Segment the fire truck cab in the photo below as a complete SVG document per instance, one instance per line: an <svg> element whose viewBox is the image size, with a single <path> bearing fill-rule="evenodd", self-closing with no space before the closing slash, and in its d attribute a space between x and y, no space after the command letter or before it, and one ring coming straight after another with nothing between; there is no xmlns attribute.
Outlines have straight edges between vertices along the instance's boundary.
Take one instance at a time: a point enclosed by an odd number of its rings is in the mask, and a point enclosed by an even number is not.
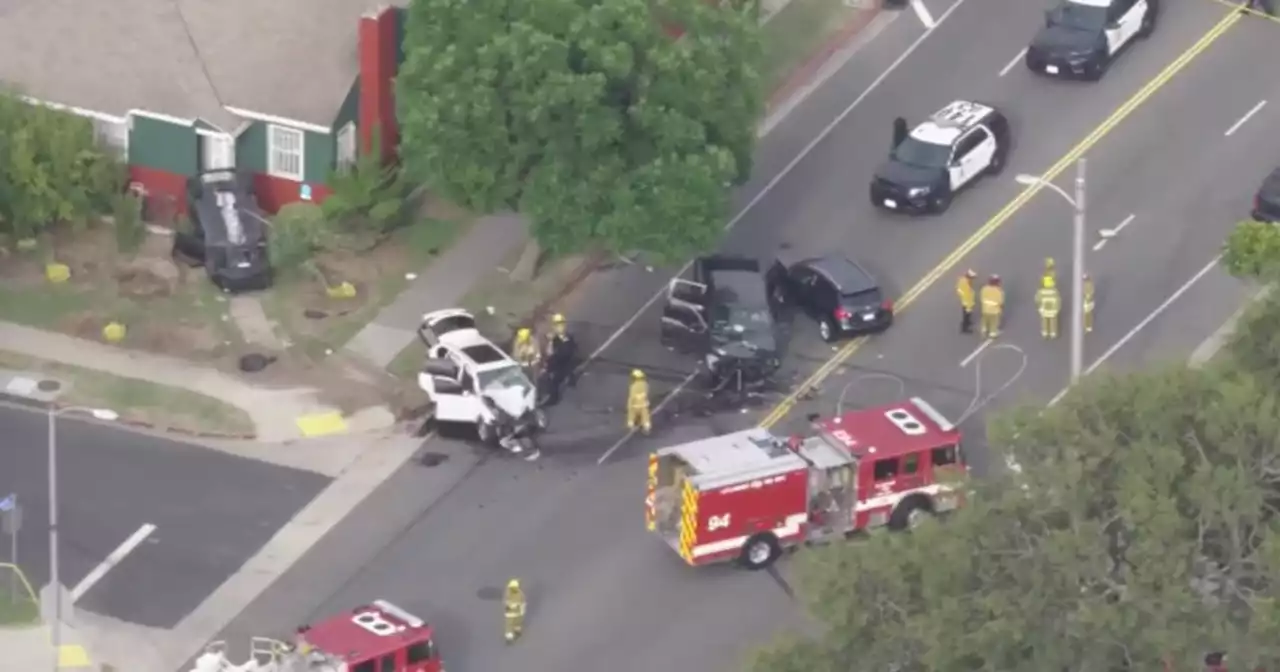
<svg viewBox="0 0 1280 672"><path fill-rule="evenodd" d="M923 399L913 398L898 403L851 411L837 417L814 422L811 436L780 438L760 427L661 449L650 456L646 521L648 529L658 534L691 566L736 559L751 570L770 566L787 547L882 526L900 530L917 524L923 517L956 508L962 498L954 480L965 473L958 429Z"/></svg>
<svg viewBox="0 0 1280 672"><path fill-rule="evenodd" d="M346 614L336 615L313 625L298 628L295 642L291 644L258 636L251 641L250 660L239 665L228 662L225 642L215 642L209 645L191 672L445 672L433 639L433 629L417 616L385 600L376 600L370 605L359 607Z"/></svg>

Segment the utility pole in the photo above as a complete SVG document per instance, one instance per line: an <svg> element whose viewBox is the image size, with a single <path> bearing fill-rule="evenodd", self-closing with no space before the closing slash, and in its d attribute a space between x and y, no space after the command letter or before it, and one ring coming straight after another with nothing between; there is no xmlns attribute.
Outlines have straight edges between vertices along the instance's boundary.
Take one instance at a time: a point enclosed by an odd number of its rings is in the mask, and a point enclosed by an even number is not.
<svg viewBox="0 0 1280 672"><path fill-rule="evenodd" d="M1081 156L1077 161L1077 170L1073 203L1074 209L1072 283L1072 312L1070 354L1070 382L1074 385L1082 375L1083 361L1084 319L1083 279L1085 271L1086 204L1085 197L1085 180L1086 160Z"/></svg>

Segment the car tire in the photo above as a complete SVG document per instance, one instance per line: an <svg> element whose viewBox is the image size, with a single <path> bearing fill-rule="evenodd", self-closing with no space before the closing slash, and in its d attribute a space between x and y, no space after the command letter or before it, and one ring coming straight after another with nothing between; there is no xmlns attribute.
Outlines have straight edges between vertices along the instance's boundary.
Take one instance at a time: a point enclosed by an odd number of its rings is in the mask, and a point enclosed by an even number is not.
<svg viewBox="0 0 1280 672"><path fill-rule="evenodd" d="M898 504L891 514L888 523L889 528L893 530L906 530L916 526L926 518L933 515L932 506L926 496L914 495L908 497Z"/></svg>
<svg viewBox="0 0 1280 672"><path fill-rule="evenodd" d="M477 436L480 442L489 445L493 445L497 443L497 438L496 431L492 424L482 421L477 421L475 426Z"/></svg>
<svg viewBox="0 0 1280 672"><path fill-rule="evenodd" d="M998 147L989 164L986 169L985 173L989 176L998 176L1004 169L1007 157L1007 150Z"/></svg>
<svg viewBox="0 0 1280 672"><path fill-rule="evenodd" d="M1085 71L1085 79L1092 81L1098 81L1102 79L1108 71L1111 61L1110 57L1103 57L1092 67Z"/></svg>
<svg viewBox="0 0 1280 672"><path fill-rule="evenodd" d="M933 200L932 214L943 214L948 210L952 202L952 194L950 191L946 191Z"/></svg>
<svg viewBox="0 0 1280 672"><path fill-rule="evenodd" d="M771 533L766 532L757 534L751 537L743 544L739 561L742 566L750 570L760 570L770 567L781 555L781 547L776 537Z"/></svg>
<svg viewBox="0 0 1280 672"><path fill-rule="evenodd" d="M824 342L831 343L836 342L840 337L840 332L839 328L830 317L822 318L819 322L819 335Z"/></svg>
<svg viewBox="0 0 1280 672"><path fill-rule="evenodd" d="M1137 33L1137 38L1145 39L1150 37L1154 33L1158 19L1157 12L1154 8L1148 5L1148 9Z"/></svg>

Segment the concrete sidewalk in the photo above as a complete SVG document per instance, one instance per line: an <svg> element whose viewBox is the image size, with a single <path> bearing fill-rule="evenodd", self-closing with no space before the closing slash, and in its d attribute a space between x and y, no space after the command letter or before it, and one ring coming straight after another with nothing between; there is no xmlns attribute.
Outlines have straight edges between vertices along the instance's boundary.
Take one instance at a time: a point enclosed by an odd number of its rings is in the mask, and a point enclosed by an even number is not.
<svg viewBox="0 0 1280 672"><path fill-rule="evenodd" d="M225 402L246 412L254 424L258 442L276 443L301 438L305 435L302 421L308 418L331 416L340 412L321 403L316 390L305 388L277 389L255 386L234 376L177 358L124 349L96 342L0 321L0 349L35 358L190 391ZM387 425L386 409L372 409L382 411L377 419L357 413L356 424ZM344 431L352 431L351 423L344 420ZM23 372L14 372L5 383L10 382Z"/></svg>
<svg viewBox="0 0 1280 672"><path fill-rule="evenodd" d="M510 212L482 217L452 246L429 265L392 303L387 306L345 346L346 350L384 369L402 350L414 341L423 314L429 311L454 307L487 273L506 262L528 239L528 225L523 217Z"/></svg>

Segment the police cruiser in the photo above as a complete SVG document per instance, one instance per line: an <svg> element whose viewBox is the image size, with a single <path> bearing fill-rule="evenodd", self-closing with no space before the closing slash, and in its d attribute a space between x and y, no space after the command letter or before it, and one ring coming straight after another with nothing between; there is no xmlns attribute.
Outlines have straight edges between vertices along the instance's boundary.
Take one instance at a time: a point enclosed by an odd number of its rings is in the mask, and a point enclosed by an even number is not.
<svg viewBox="0 0 1280 672"><path fill-rule="evenodd" d="M1155 30L1158 11L1157 0L1066 0L1046 14L1046 23L1029 45L1025 58L1026 65L1032 71L1050 76L1096 80L1103 76L1116 56L1136 38L1145 38Z"/></svg>
<svg viewBox="0 0 1280 672"><path fill-rule="evenodd" d="M874 206L905 213L941 213L949 207L954 194L985 174L996 175L1005 167L1010 143L1010 131L1007 119L991 105L967 101L954 101L913 129L892 151L888 161L877 170L870 187L870 196Z"/></svg>

